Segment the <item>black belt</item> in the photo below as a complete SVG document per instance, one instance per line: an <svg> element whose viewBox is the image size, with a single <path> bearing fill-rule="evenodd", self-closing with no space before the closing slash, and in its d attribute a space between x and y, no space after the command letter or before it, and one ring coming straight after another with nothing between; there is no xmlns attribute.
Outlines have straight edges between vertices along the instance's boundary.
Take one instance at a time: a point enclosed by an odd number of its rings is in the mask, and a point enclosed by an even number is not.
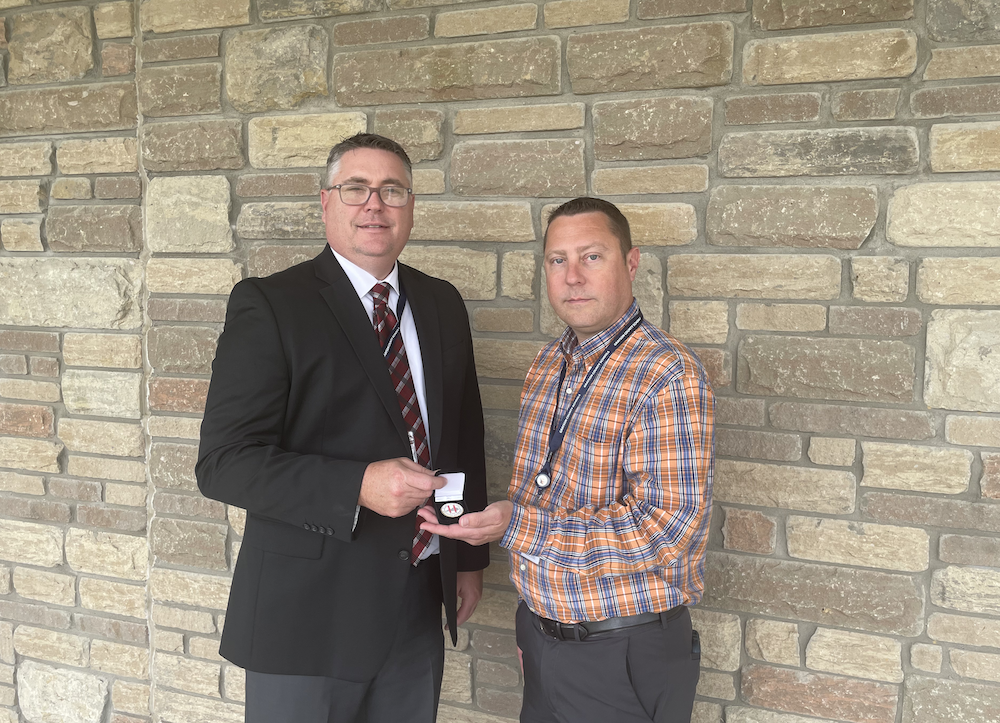
<svg viewBox="0 0 1000 723"><path fill-rule="evenodd" d="M630 616L609 618L605 620L574 623L564 623L544 618L533 613L539 625L539 629L545 634L562 641L582 641L593 635L616 630L630 628L658 623L664 624L680 615L686 609L684 605L679 605L661 613L643 613Z"/></svg>

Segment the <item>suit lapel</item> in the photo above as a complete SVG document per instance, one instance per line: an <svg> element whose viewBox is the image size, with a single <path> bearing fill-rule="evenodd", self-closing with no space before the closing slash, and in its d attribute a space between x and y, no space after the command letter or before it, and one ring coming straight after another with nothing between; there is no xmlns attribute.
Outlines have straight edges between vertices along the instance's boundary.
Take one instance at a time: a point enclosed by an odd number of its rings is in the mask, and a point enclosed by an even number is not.
<svg viewBox="0 0 1000 723"><path fill-rule="evenodd" d="M336 317L402 440L407 442L407 432L401 416L398 400L393 387L371 323L356 292L333 253L328 246L315 260L317 277L329 284L320 290L321 295Z"/></svg>
<svg viewBox="0 0 1000 723"><path fill-rule="evenodd" d="M407 266L399 264L399 280L407 294L407 300L412 312L419 339L423 370L426 403L425 416L428 425L431 442L431 459L434 466L439 452L443 425L443 365L441 345L441 332L437 306L430 291L426 289L422 277Z"/></svg>

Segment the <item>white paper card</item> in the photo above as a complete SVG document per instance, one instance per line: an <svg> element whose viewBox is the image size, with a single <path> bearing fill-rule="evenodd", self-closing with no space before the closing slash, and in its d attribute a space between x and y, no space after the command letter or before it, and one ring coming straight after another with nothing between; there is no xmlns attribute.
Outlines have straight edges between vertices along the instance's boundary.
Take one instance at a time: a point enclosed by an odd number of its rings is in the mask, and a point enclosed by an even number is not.
<svg viewBox="0 0 1000 723"><path fill-rule="evenodd" d="M464 498L465 472L455 472L453 473L445 473L438 475L446 480L446 484L443 488L435 490L435 501L441 502L456 501L460 501Z"/></svg>

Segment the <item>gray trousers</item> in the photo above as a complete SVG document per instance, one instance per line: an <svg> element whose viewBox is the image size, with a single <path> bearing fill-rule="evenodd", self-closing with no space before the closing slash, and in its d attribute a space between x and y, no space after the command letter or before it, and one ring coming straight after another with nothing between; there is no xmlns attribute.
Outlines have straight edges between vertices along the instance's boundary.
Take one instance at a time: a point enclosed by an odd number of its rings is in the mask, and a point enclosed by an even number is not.
<svg viewBox="0 0 1000 723"><path fill-rule="evenodd" d="M320 676L280 675L247 671L245 723L423 723L434 723L439 700L444 658L440 597L440 569L435 555L412 570L406 589L396 636L385 664L373 680L358 682Z"/></svg>

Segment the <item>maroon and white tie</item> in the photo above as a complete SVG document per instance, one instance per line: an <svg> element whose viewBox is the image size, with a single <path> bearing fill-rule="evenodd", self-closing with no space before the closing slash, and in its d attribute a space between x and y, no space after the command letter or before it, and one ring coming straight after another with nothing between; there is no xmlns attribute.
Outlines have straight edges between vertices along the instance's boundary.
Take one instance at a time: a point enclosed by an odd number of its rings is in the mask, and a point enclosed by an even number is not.
<svg viewBox="0 0 1000 723"><path fill-rule="evenodd" d="M426 468L430 466L430 456L424 424L420 412L419 404L396 316L388 305L389 284L379 282L370 290L374 301L374 317L373 322L396 394L404 423L413 433L418 463ZM431 533L419 529L421 519L418 515L412 546L411 560L413 565L417 564L421 555L432 539Z"/></svg>

